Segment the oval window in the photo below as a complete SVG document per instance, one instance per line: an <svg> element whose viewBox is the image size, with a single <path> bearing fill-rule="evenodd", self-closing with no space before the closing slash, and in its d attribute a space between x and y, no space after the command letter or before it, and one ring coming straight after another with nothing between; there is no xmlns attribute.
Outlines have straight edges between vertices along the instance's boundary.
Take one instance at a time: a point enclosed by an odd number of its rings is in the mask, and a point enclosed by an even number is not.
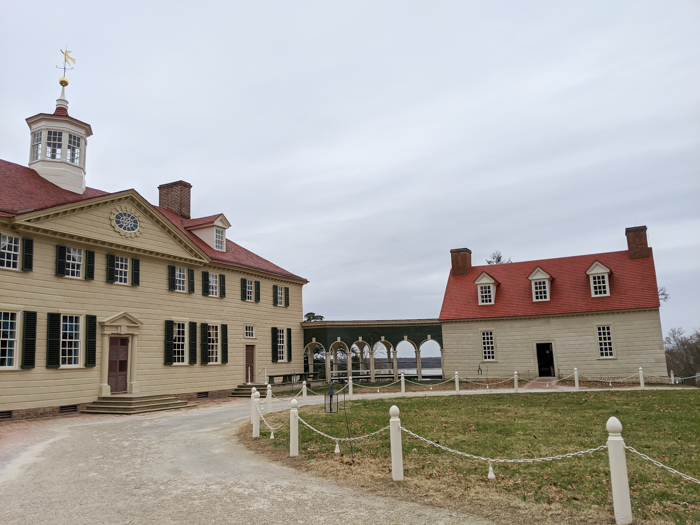
<svg viewBox="0 0 700 525"><path fill-rule="evenodd" d="M132 214L124 211L119 211L115 216L114 220L117 226L122 230L126 232L134 232L138 230L139 226L139 222L137 218Z"/></svg>

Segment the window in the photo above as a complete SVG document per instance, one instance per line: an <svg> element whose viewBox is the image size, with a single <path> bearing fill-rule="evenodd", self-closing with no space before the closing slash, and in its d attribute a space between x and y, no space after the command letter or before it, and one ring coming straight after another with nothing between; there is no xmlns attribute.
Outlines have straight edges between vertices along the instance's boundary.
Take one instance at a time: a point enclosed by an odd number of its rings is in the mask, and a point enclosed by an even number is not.
<svg viewBox="0 0 700 525"><path fill-rule="evenodd" d="M173 364L186 364L187 345L186 330L186 323L182 322L173 322Z"/></svg>
<svg viewBox="0 0 700 525"><path fill-rule="evenodd" d="M17 314L13 312L0 312L0 369L17 368L18 330Z"/></svg>
<svg viewBox="0 0 700 525"><path fill-rule="evenodd" d="M595 298L595 296L607 296L609 295L607 278L607 274L602 274L600 275L591 275L591 282L592 294Z"/></svg>
<svg viewBox="0 0 700 525"><path fill-rule="evenodd" d="M246 282L246 301L251 301L251 303L254 299L254 281L248 280Z"/></svg>
<svg viewBox="0 0 700 525"><path fill-rule="evenodd" d="M215 228L215 249L219 251L225 251L224 244L225 238L224 234L224 230L217 228Z"/></svg>
<svg viewBox="0 0 700 525"><path fill-rule="evenodd" d="M493 332L491 331L485 331L481 333L482 337L483 361L491 361L495 360L495 348Z"/></svg>
<svg viewBox="0 0 700 525"><path fill-rule="evenodd" d="M42 131L37 132L33 133L32 140L32 161L38 161L41 157L41 153Z"/></svg>
<svg viewBox="0 0 700 525"><path fill-rule="evenodd" d="M283 306L284 304L284 288L278 285L277 290L277 305L279 306Z"/></svg>
<svg viewBox="0 0 700 525"><path fill-rule="evenodd" d="M482 272L474 282L477 286L477 289L479 305L490 305L495 303L496 287L499 283L495 279L485 272Z"/></svg>
<svg viewBox="0 0 700 525"><path fill-rule="evenodd" d="M62 140L62 132L58 131L50 131L50 129L47 133L47 137L46 158L48 159L61 160Z"/></svg>
<svg viewBox="0 0 700 525"><path fill-rule="evenodd" d="M115 256L115 277L114 282L121 284L128 284L129 264L129 259L126 257Z"/></svg>
<svg viewBox="0 0 700 525"><path fill-rule="evenodd" d="M20 249L20 239L4 235L0 235L0 268L14 269L18 269L18 265Z"/></svg>
<svg viewBox="0 0 700 525"><path fill-rule="evenodd" d="M598 338L599 354L600 358L613 357L613 350L612 339L611 326L597 326Z"/></svg>
<svg viewBox="0 0 700 525"><path fill-rule="evenodd" d="M65 275L66 277L81 278L82 275L83 251L84 250L66 247L66 254Z"/></svg>
<svg viewBox="0 0 700 525"><path fill-rule="evenodd" d="M493 304L493 300L492 287L491 285L479 285L479 304Z"/></svg>
<svg viewBox="0 0 700 525"><path fill-rule="evenodd" d="M247 338L254 338L255 336L255 331L254 326L245 326L244 332L244 336Z"/></svg>
<svg viewBox="0 0 700 525"><path fill-rule="evenodd" d="M218 274L210 273L209 274L209 296L216 297L218 297L219 293L218 292Z"/></svg>
<svg viewBox="0 0 700 525"><path fill-rule="evenodd" d="M61 315L61 366L77 366L80 364L81 326L81 317L77 315Z"/></svg>
<svg viewBox="0 0 700 525"><path fill-rule="evenodd" d="M68 155L68 161L74 164L80 164L80 154L81 138L75 135L69 134L68 137L68 147L67 151Z"/></svg>
<svg viewBox="0 0 700 525"><path fill-rule="evenodd" d="M533 296L534 301L549 301L548 284L548 280L540 280L532 282L534 298Z"/></svg>
<svg viewBox="0 0 700 525"><path fill-rule="evenodd" d="M177 267L175 270L175 291L186 292L186 273L184 268Z"/></svg>
<svg viewBox="0 0 700 525"><path fill-rule="evenodd" d="M208 325L208 364L219 364L219 348L220 350L219 341L219 325Z"/></svg>
<svg viewBox="0 0 700 525"><path fill-rule="evenodd" d="M285 357L285 329L278 329L277 346L278 357L278 361L284 361Z"/></svg>

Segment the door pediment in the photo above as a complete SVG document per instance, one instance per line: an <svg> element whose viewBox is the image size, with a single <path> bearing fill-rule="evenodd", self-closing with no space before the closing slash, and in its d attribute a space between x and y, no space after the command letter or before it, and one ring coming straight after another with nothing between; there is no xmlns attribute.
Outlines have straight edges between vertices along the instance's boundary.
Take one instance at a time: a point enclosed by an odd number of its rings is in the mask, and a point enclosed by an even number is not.
<svg viewBox="0 0 700 525"><path fill-rule="evenodd" d="M100 324L103 328L103 334L138 334L139 328L144 324L142 322L132 315L127 312L120 312L100 321Z"/></svg>

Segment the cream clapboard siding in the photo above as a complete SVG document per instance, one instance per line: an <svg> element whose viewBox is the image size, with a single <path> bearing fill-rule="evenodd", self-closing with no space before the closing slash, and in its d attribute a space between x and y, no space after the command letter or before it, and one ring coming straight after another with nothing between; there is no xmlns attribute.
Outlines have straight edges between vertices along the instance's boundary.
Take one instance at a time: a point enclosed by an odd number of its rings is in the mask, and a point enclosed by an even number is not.
<svg viewBox="0 0 700 525"><path fill-rule="evenodd" d="M0 310L21 312L25 310L38 312L36 368L27 370L0 370L0 409L7 410L94 402L98 395L102 356L102 339L100 321L121 312L127 312L143 323L138 336L138 381L141 394L171 394L230 389L244 382L244 349L246 344L256 345L256 368L261 371L266 364L270 374L303 371L303 338L300 322L303 316L302 284L219 266L175 265L195 269L195 294L168 291L168 260L33 234L12 233L0 227L3 233L34 238L34 272L25 272L0 269ZM198 365L164 366L164 325L166 319L193 321L198 323L218 321L228 325L229 341L229 363L225 365L200 365L199 335L198 331ZM97 315L97 367L46 369L47 313ZM56 243L83 249L92 249L96 252L95 281L88 281L55 276ZM139 258L141 262L141 285L137 287L106 283L106 253ZM292 329L293 362L271 364L271 326ZM202 296L201 270L226 275L226 299ZM261 303L240 301L240 277L261 281ZM290 287L290 307L277 307L272 305L272 284ZM256 339L244 338L244 325L255 325ZM152 235L143 234L139 239L153 249Z"/></svg>
<svg viewBox="0 0 700 525"><path fill-rule="evenodd" d="M484 320L445 322L443 326L443 368L447 378L454 375L455 370L463 377L475 377L479 366L490 376L508 377L516 371L523 376L529 373L537 376L536 343L552 343L555 362L555 372L564 376L571 374L576 366L581 375L594 376L598 375L615 376L637 374L640 366L644 368L645 375L666 376L667 372L661 327L658 309L538 318ZM599 359L597 328L600 324L612 326L614 359ZM481 331L494 331L496 361L482 361Z"/></svg>

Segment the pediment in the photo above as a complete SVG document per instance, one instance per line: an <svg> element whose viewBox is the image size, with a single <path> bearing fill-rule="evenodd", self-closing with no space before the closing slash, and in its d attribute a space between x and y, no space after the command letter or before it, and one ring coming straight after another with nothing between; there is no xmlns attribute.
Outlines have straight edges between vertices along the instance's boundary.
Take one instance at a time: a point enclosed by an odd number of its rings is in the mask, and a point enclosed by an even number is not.
<svg viewBox="0 0 700 525"><path fill-rule="evenodd" d="M144 322L142 322L132 315L127 312L120 312L109 317L99 322L104 326L123 326L131 328L136 328L142 326Z"/></svg>
<svg viewBox="0 0 700 525"><path fill-rule="evenodd" d="M482 272L479 276L474 282L474 283L478 285L493 284L499 284L495 279L485 272Z"/></svg>
<svg viewBox="0 0 700 525"><path fill-rule="evenodd" d="M587 271L586 270L587 275L602 274L607 274L611 273L611 270L601 263L599 261L595 261Z"/></svg>
<svg viewBox="0 0 700 525"><path fill-rule="evenodd" d="M551 280L552 278L551 276L540 267L539 266L529 275L528 279L531 280Z"/></svg>

